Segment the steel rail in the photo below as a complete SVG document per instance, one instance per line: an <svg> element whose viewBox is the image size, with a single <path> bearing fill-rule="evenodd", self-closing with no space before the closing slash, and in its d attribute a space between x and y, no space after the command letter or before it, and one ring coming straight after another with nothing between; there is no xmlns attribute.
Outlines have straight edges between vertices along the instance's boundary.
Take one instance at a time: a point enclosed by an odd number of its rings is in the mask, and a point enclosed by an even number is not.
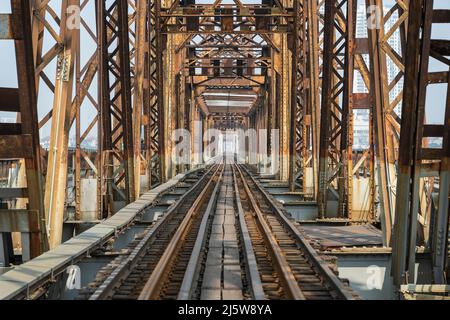
<svg viewBox="0 0 450 320"><path fill-rule="evenodd" d="M284 225L296 239L304 254L308 257L310 262L314 265L321 276L327 280L341 299L350 300L356 300L355 295L351 293L349 289L345 287L344 283L333 273L326 263L319 255L315 249L310 245L308 241L294 224L280 209L268 193L250 173L244 166L243 170L247 173L248 177L252 180L258 190L262 193L264 197L271 205L274 213L278 216Z"/></svg>
<svg viewBox="0 0 450 320"><path fill-rule="evenodd" d="M174 203L168 208L166 213L143 238L139 243L132 251L128 257L122 261L90 297L89 300L97 300L106 299L111 295L115 288L122 280L126 278L137 264L141 257L145 255L146 250L149 244L158 233L166 221L170 221L170 218L174 215L185 200L188 197L199 187L210 173L216 168L215 174L218 168L213 166L205 172L202 178L197 181L186 193L182 195L178 201Z"/></svg>
<svg viewBox="0 0 450 320"><path fill-rule="evenodd" d="M284 254L263 215L256 201L240 168L236 165L235 167L240 177L247 196L255 214L254 215L263 232L261 233L267 242L269 251L271 252L274 263L287 295L290 299L297 300L307 300L302 292L291 268Z"/></svg>
<svg viewBox="0 0 450 320"><path fill-rule="evenodd" d="M244 216L244 210L243 210L239 194L239 191L237 183L237 179L234 166L232 165L232 169L234 190L239 221L239 228L241 235L243 248L245 253L244 255L247 265L247 274L249 281L250 288L252 292L253 298L256 300L265 300L266 298L262 284L261 278L258 269L257 262L254 251L250 236Z"/></svg>
<svg viewBox="0 0 450 320"><path fill-rule="evenodd" d="M191 299L191 296L195 287L195 283L198 279L198 272L200 267L201 261L201 252L207 239L206 239L208 223L208 220L214 211L213 211L216 201L219 188L221 184L221 178L223 175L223 171L220 175L219 180L214 189L212 195L210 199L205 213L203 216L192 253L191 254L188 265L185 272L183 280L177 299L180 300L187 300Z"/></svg>
<svg viewBox="0 0 450 320"><path fill-rule="evenodd" d="M208 190L216 179L218 177L220 178L224 169L222 165L219 165L212 176L183 219L180 225L177 229L171 240L147 282L137 300L147 300L156 299L163 283L163 280L170 269L171 264L180 248L180 244L182 240L186 235L189 230L193 217L197 214L199 209L206 199L206 197ZM217 185L219 182L217 179Z"/></svg>

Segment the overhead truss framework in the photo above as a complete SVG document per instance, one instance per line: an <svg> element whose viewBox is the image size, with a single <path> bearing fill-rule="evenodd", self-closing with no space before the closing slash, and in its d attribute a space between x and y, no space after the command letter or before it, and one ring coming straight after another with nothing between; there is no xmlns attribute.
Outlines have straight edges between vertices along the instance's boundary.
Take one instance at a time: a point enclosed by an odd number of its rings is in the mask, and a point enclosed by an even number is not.
<svg viewBox="0 0 450 320"><path fill-rule="evenodd" d="M269 97L265 88L272 87L273 62L274 54L280 52L280 43L275 40L275 34L286 34L292 32L293 15L292 4L287 9L278 1L263 1L262 4L250 5L237 1L233 4L224 4L220 1L216 1L210 5L197 5L190 0L179 4L175 4L162 10L163 34L183 33L183 39L177 46L175 52L180 52L182 48L187 48L185 70L193 83L196 96L196 101L207 116L210 112L208 105L219 105L223 102L214 102L209 95L212 90L219 88L230 95L221 111L223 116L211 115L211 119L220 121L214 126L223 130L243 127L247 129L250 123L258 124L258 128L269 128L267 120L262 114L268 115L267 109ZM245 88L257 94L257 100L251 102L250 110L247 114L248 118L259 117L257 122L255 118L247 121L240 116L236 119L236 113L242 112L244 108L239 108L239 99L230 97ZM211 107L212 112L217 112L219 108ZM247 100L240 107L248 106Z"/></svg>

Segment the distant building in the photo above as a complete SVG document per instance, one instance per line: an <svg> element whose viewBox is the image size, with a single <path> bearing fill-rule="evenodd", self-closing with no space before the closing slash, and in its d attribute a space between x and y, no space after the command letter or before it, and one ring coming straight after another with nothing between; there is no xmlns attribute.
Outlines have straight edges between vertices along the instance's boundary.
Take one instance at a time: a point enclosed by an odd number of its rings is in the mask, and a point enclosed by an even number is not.
<svg viewBox="0 0 450 320"><path fill-rule="evenodd" d="M94 137L88 137L83 140L81 144L81 148L85 150L93 151L97 150L98 146L98 140L96 136L92 136ZM43 149L48 150L50 146L50 137L42 137L40 143ZM76 141L75 137L70 137L68 142L68 146L70 150L76 148Z"/></svg>
<svg viewBox="0 0 450 320"><path fill-rule="evenodd" d="M370 115L369 110L354 110L354 137L353 150L360 150L367 149L369 145L369 125ZM358 6L357 13L356 38L368 38L367 24L366 7L363 5ZM368 93L368 89L365 84L361 75L358 71L355 71L353 92L358 93ZM399 31L397 29L393 34L388 41L389 45L398 53L401 54L401 43ZM393 80L400 70L390 58L387 58L387 73L389 82ZM403 86L403 78L391 89L389 96L390 101L392 101L401 93ZM386 32L390 29L398 19L398 13L396 10L385 24L384 27ZM369 54L364 54L363 58L367 66L369 66ZM401 106L400 102L394 110L398 114L400 114ZM384 7L384 12L387 13L390 8Z"/></svg>
<svg viewBox="0 0 450 320"><path fill-rule="evenodd" d="M16 119L12 118L4 117L0 117L0 123L15 123L16 121Z"/></svg>
<svg viewBox="0 0 450 320"><path fill-rule="evenodd" d="M361 150L368 149L369 145L369 114L368 110L354 110L353 129L354 134L353 137L353 150Z"/></svg>

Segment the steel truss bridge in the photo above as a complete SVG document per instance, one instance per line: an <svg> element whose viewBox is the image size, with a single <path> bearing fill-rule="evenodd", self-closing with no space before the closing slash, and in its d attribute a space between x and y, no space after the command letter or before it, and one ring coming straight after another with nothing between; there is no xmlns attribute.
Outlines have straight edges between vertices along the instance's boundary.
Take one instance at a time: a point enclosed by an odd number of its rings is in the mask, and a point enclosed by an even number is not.
<svg viewBox="0 0 450 320"><path fill-rule="evenodd" d="M354 298L358 295L331 274L321 256L327 250L296 234L308 231L308 225L347 227L371 226L379 232L376 247L356 250L370 255L383 250L391 259L387 270L396 292L413 298L448 296L450 161L450 40L432 31L446 29L450 23L450 9L433 0L214 0L10 0L10 10L0 14L0 41L11 48L6 64L17 67L14 75L4 74L0 91L0 116L7 113L14 121L0 122L0 267L5 268L0 284L9 276L20 277L21 263L39 263L41 257L58 251L64 257L39 279L24 280L24 286L35 291L24 294L23 286L6 288L2 298L45 296L55 272L62 276L71 263L107 246L121 233L139 223L135 220L175 189L188 193L184 198L207 204L191 180L204 181L205 192L214 193L214 186L233 190L233 213L239 218L239 203L245 203L241 222L260 226L260 236L267 242L262 250L270 253L282 285L276 295L257 280L247 294L296 298ZM207 130L256 130L256 140L244 144L244 149L254 148L257 154L244 156L242 166L229 161L213 167L199 156L213 141ZM266 236L274 221L264 209L294 206L299 210L294 229L284 208L272 210L294 244L299 243L311 266L278 258L290 251L271 242L285 234ZM182 288L201 297L201 285L185 282L173 291L161 285L171 280L149 281L136 298L179 297ZM312 275L331 285L314 292L284 278L287 263L293 271L311 269ZM84 293L86 298L121 296L117 283L129 277L114 278L106 273L101 280L117 289L94 284L94 292ZM368 115L366 149L355 149L355 114L363 109ZM174 151L183 139L192 147L181 154ZM172 133L179 128L194 134L182 139ZM181 201L175 214L192 214ZM198 215L198 226L190 226L184 235L210 228L201 229ZM195 234L183 244L194 251ZM261 218L256 222L243 214L249 210ZM160 262L157 273L175 266ZM66 242L81 246L75 251L67 251ZM258 207L254 199L266 199L265 207ZM188 158L186 164L175 163L174 158ZM84 146L88 139L96 145L88 150ZM42 138L48 135L48 146L41 146ZM444 89L442 94L432 94L437 86ZM356 90L358 78L365 90ZM427 115L435 110L436 115L431 122ZM246 233L236 231L243 243ZM358 8L365 7L362 20ZM126 243L130 251L137 244ZM260 141L261 131L267 139Z"/></svg>

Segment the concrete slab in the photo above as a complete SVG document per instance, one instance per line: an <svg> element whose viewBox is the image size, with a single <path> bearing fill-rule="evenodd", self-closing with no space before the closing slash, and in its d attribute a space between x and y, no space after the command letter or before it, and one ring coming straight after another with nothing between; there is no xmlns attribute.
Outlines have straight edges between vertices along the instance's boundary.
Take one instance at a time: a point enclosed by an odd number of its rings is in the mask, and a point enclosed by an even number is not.
<svg viewBox="0 0 450 320"><path fill-rule="evenodd" d="M241 269L239 265L224 265L223 270L223 288L226 289L232 289L241 290L242 288L242 284Z"/></svg>
<svg viewBox="0 0 450 320"><path fill-rule="evenodd" d="M213 224L211 228L211 234L215 234L214 233L218 234L222 234L224 233L224 229L222 224Z"/></svg>
<svg viewBox="0 0 450 320"><path fill-rule="evenodd" d="M222 233L215 232L217 233L211 233L209 240L211 242L222 241L224 238L224 234Z"/></svg>
<svg viewBox="0 0 450 320"><path fill-rule="evenodd" d="M221 298L221 290L219 289L202 289L200 299L203 300L220 300Z"/></svg>
<svg viewBox="0 0 450 320"><path fill-rule="evenodd" d="M239 254L239 249L236 247L225 247L224 249L224 253L223 260L225 265L228 264L240 265Z"/></svg>
<svg viewBox="0 0 450 320"><path fill-rule="evenodd" d="M228 247L238 248L238 242L235 240L223 240L223 245L225 248Z"/></svg>
<svg viewBox="0 0 450 320"><path fill-rule="evenodd" d="M222 249L223 245L223 239L210 239L209 244L209 248L212 249L218 249L216 248Z"/></svg>
<svg viewBox="0 0 450 320"><path fill-rule="evenodd" d="M218 225L216 224L220 225L223 225L225 220L225 215L216 215L214 218L213 222L213 226L214 224Z"/></svg>
<svg viewBox="0 0 450 320"><path fill-rule="evenodd" d="M205 265L207 266L220 265L221 267L222 263L222 251L220 250L210 250L208 253L206 263Z"/></svg>
<svg viewBox="0 0 450 320"><path fill-rule="evenodd" d="M221 285L221 272L222 266L220 265L210 265L206 267L204 272L202 286L202 290L205 289L219 289L220 291Z"/></svg>
<svg viewBox="0 0 450 320"><path fill-rule="evenodd" d="M223 237L223 240L226 241L236 241L237 244L237 237L236 233L225 233Z"/></svg>
<svg viewBox="0 0 450 320"><path fill-rule="evenodd" d="M224 220L224 224L233 225L234 227L236 220L234 214L232 215L226 215Z"/></svg>
<svg viewBox="0 0 450 320"><path fill-rule="evenodd" d="M222 290L222 299L225 300L241 300L243 299L243 295L241 290Z"/></svg>
<svg viewBox="0 0 450 320"><path fill-rule="evenodd" d="M236 229L235 225L229 224L224 224L223 227L223 233L226 234L236 234Z"/></svg>

